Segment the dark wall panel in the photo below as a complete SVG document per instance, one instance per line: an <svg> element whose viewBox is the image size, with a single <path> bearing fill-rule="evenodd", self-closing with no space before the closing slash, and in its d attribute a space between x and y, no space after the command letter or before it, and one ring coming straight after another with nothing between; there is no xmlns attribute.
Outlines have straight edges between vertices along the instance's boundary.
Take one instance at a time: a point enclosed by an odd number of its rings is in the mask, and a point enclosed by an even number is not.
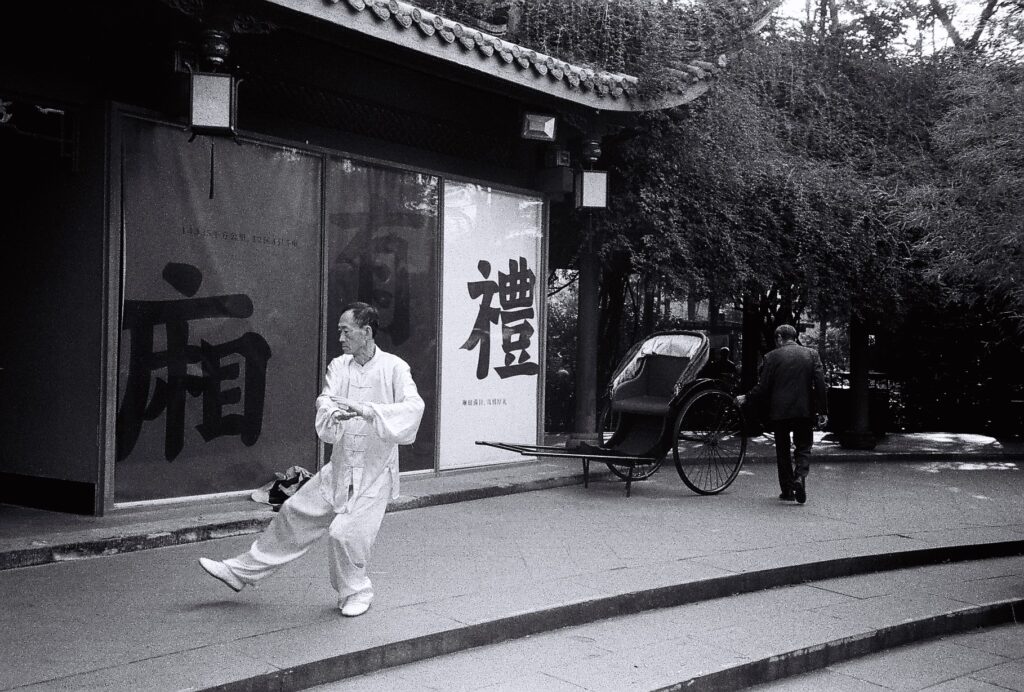
<svg viewBox="0 0 1024 692"><path fill-rule="evenodd" d="M6 180L0 188L1 226L4 246L0 253L0 290L3 296L2 333L0 340L0 472L96 484L99 476L101 390L104 241L103 207L104 145L103 112L20 96L8 97L10 121L0 132L0 148Z"/></svg>

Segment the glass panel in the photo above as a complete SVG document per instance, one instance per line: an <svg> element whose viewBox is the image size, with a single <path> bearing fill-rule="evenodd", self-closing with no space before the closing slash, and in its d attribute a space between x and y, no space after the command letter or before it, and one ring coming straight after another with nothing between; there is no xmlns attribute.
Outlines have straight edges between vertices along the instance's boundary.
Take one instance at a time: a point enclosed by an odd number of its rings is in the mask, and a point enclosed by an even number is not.
<svg viewBox="0 0 1024 692"><path fill-rule="evenodd" d="M125 226L125 274L119 376L115 497L119 502L255 488L293 464L316 469L316 438L312 432L314 399L318 392L321 159L290 149L202 137L190 142L187 131L126 117L124 127L122 206Z"/></svg>
<svg viewBox="0 0 1024 692"><path fill-rule="evenodd" d="M231 94L233 78L229 75L197 74L192 74L192 100L191 123L193 127L231 128Z"/></svg>
<svg viewBox="0 0 1024 692"><path fill-rule="evenodd" d="M438 230L438 179L429 175L361 164L345 159L331 159L328 168L327 211L328 277L327 341L326 350L329 360L341 354L336 327L344 304L359 300L375 306L380 314L380 333L376 342L386 351L394 353L410 364L415 382L427 408L414 446L400 447L400 470L405 471L435 468L437 333L437 273L435 256Z"/></svg>
<svg viewBox="0 0 1024 692"><path fill-rule="evenodd" d="M538 388L543 334L540 322L540 296L544 296L544 276L540 277L544 204L541 198L505 193L487 187L465 183L446 183L444 197L444 269L441 430L440 458L446 468L522 460L520 455L473 444L477 439L535 444L537 440Z"/></svg>

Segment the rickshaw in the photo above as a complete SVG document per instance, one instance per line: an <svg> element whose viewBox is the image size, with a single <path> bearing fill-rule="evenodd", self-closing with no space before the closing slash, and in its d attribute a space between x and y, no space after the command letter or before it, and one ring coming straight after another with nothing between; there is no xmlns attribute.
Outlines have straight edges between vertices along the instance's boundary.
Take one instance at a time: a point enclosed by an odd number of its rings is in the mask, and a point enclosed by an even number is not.
<svg viewBox="0 0 1024 692"><path fill-rule="evenodd" d="M703 333L689 331L662 331L654 334L631 347L614 372L604 396L596 444L582 443L551 446L485 441L476 443L528 455L582 460L585 487L589 486L590 461L603 462L616 477L626 482L626 497L630 496L632 482L652 477L671 452L679 477L693 491L702 495L720 494L735 480L743 463L747 444L743 414L735 398L720 379L703 376L709 357L709 341Z"/></svg>

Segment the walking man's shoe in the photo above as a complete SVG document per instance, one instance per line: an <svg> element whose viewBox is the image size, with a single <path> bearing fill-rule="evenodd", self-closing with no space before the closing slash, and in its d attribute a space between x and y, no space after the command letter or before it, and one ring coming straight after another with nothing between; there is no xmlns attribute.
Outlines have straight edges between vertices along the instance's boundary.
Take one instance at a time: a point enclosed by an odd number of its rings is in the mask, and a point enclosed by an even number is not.
<svg viewBox="0 0 1024 692"><path fill-rule="evenodd" d="M797 502L803 505L806 501L805 479L801 477L794 480L793 485L793 493Z"/></svg>
<svg viewBox="0 0 1024 692"><path fill-rule="evenodd" d="M793 501L796 499L795 495L792 490L788 490L790 491L785 491L779 494L779 500L784 501Z"/></svg>
<svg viewBox="0 0 1024 692"><path fill-rule="evenodd" d="M236 592L241 591L245 584L242 580L231 571L229 567L222 562L203 557L200 557L199 562L200 566L210 575L223 583Z"/></svg>
<svg viewBox="0 0 1024 692"><path fill-rule="evenodd" d="M369 609L372 598L372 594L361 594L357 593L347 597L341 607L341 611L344 616L351 617L356 617L362 615Z"/></svg>

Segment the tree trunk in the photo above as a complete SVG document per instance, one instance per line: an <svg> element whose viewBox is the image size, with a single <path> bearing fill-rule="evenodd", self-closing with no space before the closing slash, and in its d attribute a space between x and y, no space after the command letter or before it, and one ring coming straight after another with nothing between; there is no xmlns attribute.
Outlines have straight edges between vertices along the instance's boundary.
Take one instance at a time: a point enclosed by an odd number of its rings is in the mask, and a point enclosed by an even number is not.
<svg viewBox="0 0 1024 692"><path fill-rule="evenodd" d="M515 40L518 36L518 32L522 17L524 0L513 0L509 4L508 11L508 15L506 32L509 38L505 40Z"/></svg>
<svg viewBox="0 0 1024 692"><path fill-rule="evenodd" d="M839 29L839 14L838 7L835 0L821 0L819 10L819 31L822 38L828 34L835 35Z"/></svg>
<svg viewBox="0 0 1024 692"><path fill-rule="evenodd" d="M850 354L850 421L847 430L841 433L841 445L846 448L859 449L873 449L876 442L870 427L869 408L869 366L868 357L869 337L867 329L861 318L852 315L849 330Z"/></svg>
<svg viewBox="0 0 1024 692"><path fill-rule="evenodd" d="M826 357L827 351L827 330L828 326L826 309L823 307L819 307L819 332L818 349L819 357L823 364L824 365L827 361Z"/></svg>
<svg viewBox="0 0 1024 692"><path fill-rule="evenodd" d="M653 281L648 278L644 279L643 308L643 317L641 331L644 338L655 330L656 323L655 297L655 287Z"/></svg>
<svg viewBox="0 0 1024 692"><path fill-rule="evenodd" d="M762 322L758 305L758 298L750 293L743 297L742 328L741 391L749 391L756 383L759 358L761 350L761 334Z"/></svg>
<svg viewBox="0 0 1024 692"><path fill-rule="evenodd" d="M598 326L599 316L598 296L599 286L598 276L600 267L597 255L594 249L591 235L589 232L579 257L577 336L575 380L575 418L572 438L579 440L592 440L596 438Z"/></svg>

